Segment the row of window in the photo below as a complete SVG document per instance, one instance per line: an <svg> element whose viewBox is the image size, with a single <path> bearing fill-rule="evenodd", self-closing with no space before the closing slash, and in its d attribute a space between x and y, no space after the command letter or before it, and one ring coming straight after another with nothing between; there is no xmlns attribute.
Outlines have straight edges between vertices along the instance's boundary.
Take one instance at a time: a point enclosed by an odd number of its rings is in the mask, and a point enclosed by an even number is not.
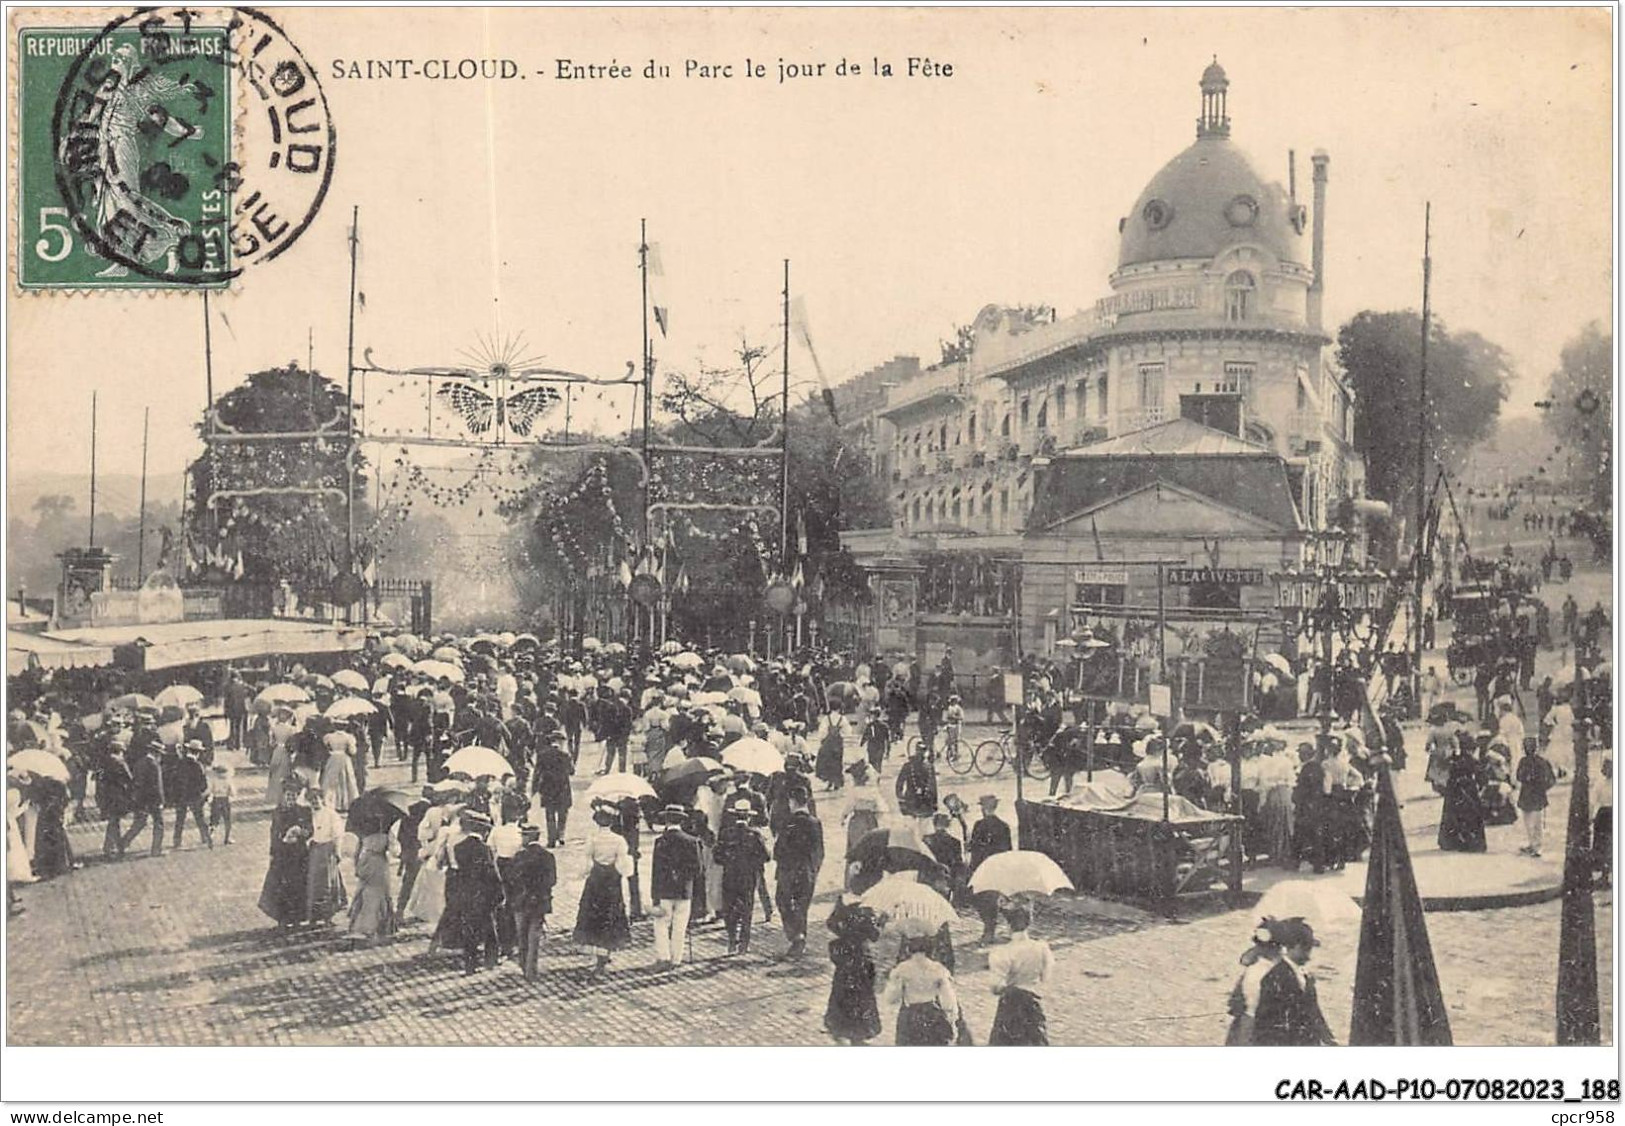
<svg viewBox="0 0 1625 1126"><path fill-rule="evenodd" d="M911 526L929 527L939 523L969 524L978 518L977 496L973 493L966 497L940 500L916 497L911 505ZM1001 523L1007 520L1010 512L1010 489L1004 487L997 492L997 515ZM993 530L995 511L993 495L989 495L982 507L981 515L985 519L988 530Z"/></svg>
<svg viewBox="0 0 1625 1126"><path fill-rule="evenodd" d="M1051 424L1065 421L1068 416L1068 387L1064 383L1056 388L1049 400L1040 402L1035 420L1030 396L1021 399L1014 414L1007 411L1000 417L997 436L1004 439L1014 437L1014 426L1024 431L1035 422L1039 429L1047 429ZM949 449L949 424L945 422L933 429L925 428L897 437L898 455L905 458L911 454L916 457ZM952 445L977 444L979 434L984 437L992 433L995 404L985 402L980 413L972 412L967 416L963 427L953 430ZM1096 418L1105 419L1109 413L1109 377L1103 373L1093 380L1096 390L1094 412ZM1089 396L1091 380L1086 377L1075 381L1076 414L1080 418L1089 418Z"/></svg>

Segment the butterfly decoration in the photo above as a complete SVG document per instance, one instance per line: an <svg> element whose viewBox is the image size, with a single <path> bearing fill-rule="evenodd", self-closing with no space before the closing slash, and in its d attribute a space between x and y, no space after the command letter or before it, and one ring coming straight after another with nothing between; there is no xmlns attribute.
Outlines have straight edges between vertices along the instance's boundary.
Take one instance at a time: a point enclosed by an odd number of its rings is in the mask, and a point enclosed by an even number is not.
<svg viewBox="0 0 1625 1126"><path fill-rule="evenodd" d="M480 436L495 430L499 437L503 429L521 437L529 437L537 420L561 399L560 392L550 387L535 387L509 395L490 395L467 383L451 382L439 389L436 394L460 415L471 433Z"/></svg>

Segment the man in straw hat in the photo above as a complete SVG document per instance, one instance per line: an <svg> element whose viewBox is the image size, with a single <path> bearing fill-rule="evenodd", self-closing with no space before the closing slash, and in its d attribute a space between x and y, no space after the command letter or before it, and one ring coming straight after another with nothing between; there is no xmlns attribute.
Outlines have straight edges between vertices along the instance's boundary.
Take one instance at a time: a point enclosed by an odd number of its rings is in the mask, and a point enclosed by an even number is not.
<svg viewBox="0 0 1625 1126"><path fill-rule="evenodd" d="M657 966L672 966L683 962L689 921L696 883L703 878L699 842L683 830L690 811L682 804L668 804L658 816L662 832L653 845L651 872L651 915L653 919L656 962Z"/></svg>

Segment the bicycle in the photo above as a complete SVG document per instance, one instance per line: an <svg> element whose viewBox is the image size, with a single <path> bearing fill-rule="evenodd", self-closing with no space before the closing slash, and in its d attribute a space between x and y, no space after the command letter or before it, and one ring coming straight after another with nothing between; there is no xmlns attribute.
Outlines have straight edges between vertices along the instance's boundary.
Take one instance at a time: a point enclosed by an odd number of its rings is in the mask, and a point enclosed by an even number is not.
<svg viewBox="0 0 1625 1126"><path fill-rule="evenodd" d="M954 742L949 742L944 738L941 748L941 759L953 773L963 776L971 773L974 768L974 753L967 742L962 739ZM908 742L907 749L911 756L920 753L925 747L924 739L916 735ZM935 754L932 761L936 761Z"/></svg>
<svg viewBox="0 0 1625 1126"><path fill-rule="evenodd" d="M984 740L977 745L971 758L976 772L984 777L992 777L998 774L1008 762L1017 761L1018 757L1013 734L1007 730L1001 732L997 738ZM1025 769L1026 777L1036 780L1046 780L1050 771L1041 753L1029 754Z"/></svg>

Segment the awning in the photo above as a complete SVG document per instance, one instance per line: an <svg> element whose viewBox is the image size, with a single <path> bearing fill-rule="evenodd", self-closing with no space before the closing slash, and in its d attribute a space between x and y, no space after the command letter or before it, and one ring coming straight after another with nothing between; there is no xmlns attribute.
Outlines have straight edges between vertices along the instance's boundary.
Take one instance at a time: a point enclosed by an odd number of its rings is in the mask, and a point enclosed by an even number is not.
<svg viewBox="0 0 1625 1126"><path fill-rule="evenodd" d="M17 676L30 669L65 669L111 666L115 658L111 646L87 644L17 631L8 631L7 639L8 665L7 676Z"/></svg>
<svg viewBox="0 0 1625 1126"><path fill-rule="evenodd" d="M119 664L151 671L196 664L243 660L274 655L296 656L360 651L367 635L364 628L288 619L225 619L221 620L118 626L92 627L59 631L48 635L51 639L118 650Z"/></svg>

